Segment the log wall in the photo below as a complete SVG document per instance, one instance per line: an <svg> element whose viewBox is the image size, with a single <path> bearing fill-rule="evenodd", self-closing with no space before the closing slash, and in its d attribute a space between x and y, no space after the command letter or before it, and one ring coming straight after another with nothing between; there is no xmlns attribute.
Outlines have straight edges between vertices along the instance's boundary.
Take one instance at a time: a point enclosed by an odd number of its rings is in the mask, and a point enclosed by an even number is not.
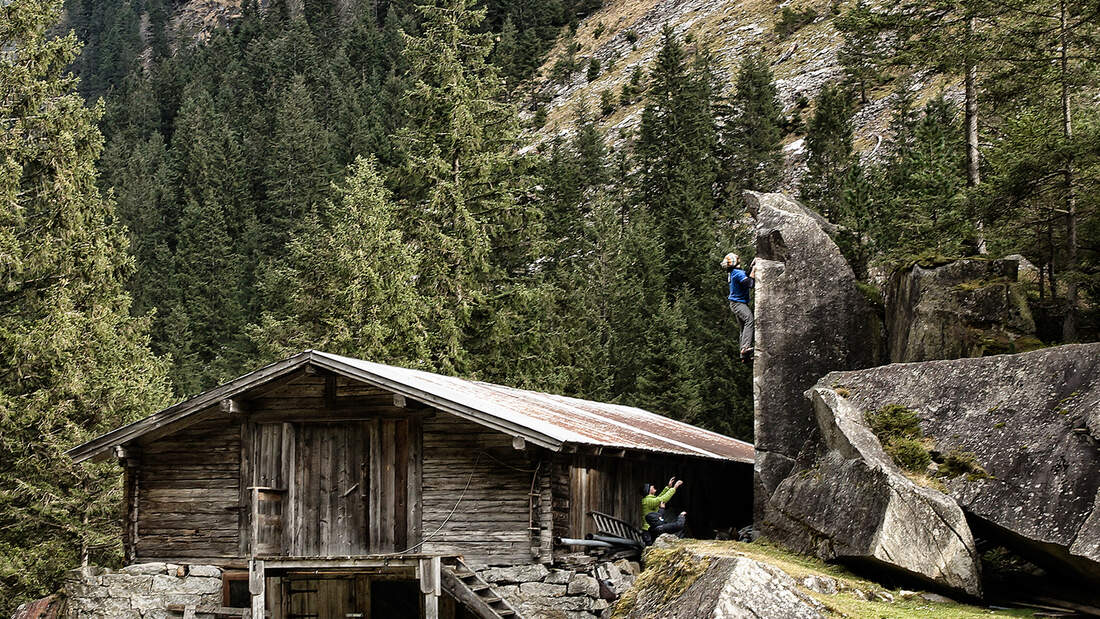
<svg viewBox="0 0 1100 619"><path fill-rule="evenodd" d="M239 556L240 478L241 427L219 419L201 422L174 434L141 447L139 465L135 467L132 495L136 497L136 514L131 503L129 510L136 524L133 528L134 559L140 561L193 559L231 559Z"/></svg>
<svg viewBox="0 0 1100 619"><path fill-rule="evenodd" d="M540 460L543 450L531 447L523 450L514 450L510 436L441 412L424 421L423 440L423 553L462 554L468 562L477 565L510 565L536 562L539 558L541 541L540 504L536 497L534 504L535 528L532 532L532 484L537 495L542 495L538 470L550 464L548 457Z"/></svg>

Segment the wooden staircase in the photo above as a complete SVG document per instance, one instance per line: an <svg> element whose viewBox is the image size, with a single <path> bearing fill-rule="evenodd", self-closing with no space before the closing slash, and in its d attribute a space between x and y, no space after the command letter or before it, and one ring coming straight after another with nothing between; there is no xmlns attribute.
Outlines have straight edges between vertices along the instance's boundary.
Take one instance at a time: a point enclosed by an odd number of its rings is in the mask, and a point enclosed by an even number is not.
<svg viewBox="0 0 1100 619"><path fill-rule="evenodd" d="M459 558L447 558L441 569L441 583L444 590L482 619L523 619L521 614L506 600L495 593L491 586L472 570Z"/></svg>

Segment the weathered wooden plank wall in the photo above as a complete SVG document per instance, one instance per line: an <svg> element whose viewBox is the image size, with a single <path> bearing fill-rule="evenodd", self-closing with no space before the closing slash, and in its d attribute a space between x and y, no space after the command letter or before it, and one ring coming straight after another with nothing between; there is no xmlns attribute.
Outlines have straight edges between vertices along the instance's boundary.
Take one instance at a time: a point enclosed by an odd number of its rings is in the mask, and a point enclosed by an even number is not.
<svg viewBox="0 0 1100 619"><path fill-rule="evenodd" d="M420 410L396 407L392 394L338 377L303 374L282 386L249 402L255 444L251 461L255 463L254 485L275 487L286 492L283 541L277 551L265 546L258 552L299 556L339 556L403 551L419 540Z"/></svg>
<svg viewBox="0 0 1100 619"><path fill-rule="evenodd" d="M136 472L137 495L136 526L133 536L135 560L203 558L208 559L231 559L239 556L240 444L240 426L227 424L225 420L212 419L192 426L168 437L143 445L140 452L140 465Z"/></svg>
<svg viewBox="0 0 1100 619"><path fill-rule="evenodd" d="M513 448L511 437L439 411L434 417L424 420L423 433L423 551L427 553L462 554L472 565L536 563L539 535L528 530L531 515L530 492L540 450L531 449L517 450Z"/></svg>

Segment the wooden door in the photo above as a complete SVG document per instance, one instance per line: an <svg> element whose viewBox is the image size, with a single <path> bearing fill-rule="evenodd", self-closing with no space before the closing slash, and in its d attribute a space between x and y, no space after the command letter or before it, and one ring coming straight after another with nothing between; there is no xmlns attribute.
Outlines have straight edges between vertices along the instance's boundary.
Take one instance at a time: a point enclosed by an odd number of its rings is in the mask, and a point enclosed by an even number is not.
<svg viewBox="0 0 1100 619"><path fill-rule="evenodd" d="M374 419L353 421L264 423L253 425L250 453L251 543L254 554L308 557L348 556L400 552L418 552L421 526L421 425L417 419Z"/></svg>
<svg viewBox="0 0 1100 619"><path fill-rule="evenodd" d="M370 510L370 549L371 553L417 552L418 533L420 525L419 498L419 425L402 419L383 419L371 421L370 504L377 507Z"/></svg>
<svg viewBox="0 0 1100 619"><path fill-rule="evenodd" d="M339 423L300 423L294 428L293 481L290 487L287 540L289 555L307 557L360 555L368 552L368 517L369 477L366 472L371 445L369 422L343 422Z"/></svg>

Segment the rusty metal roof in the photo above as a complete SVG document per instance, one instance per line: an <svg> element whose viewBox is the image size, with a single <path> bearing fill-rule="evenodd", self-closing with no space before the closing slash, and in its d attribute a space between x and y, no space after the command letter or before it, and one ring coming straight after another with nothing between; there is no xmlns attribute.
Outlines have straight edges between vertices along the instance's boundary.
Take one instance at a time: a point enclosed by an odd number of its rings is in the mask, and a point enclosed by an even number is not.
<svg viewBox="0 0 1100 619"><path fill-rule="evenodd" d="M751 444L681 422L635 407L604 403L514 388L370 362L313 350L313 354L423 392L496 418L508 421L563 443L652 451L752 462L755 450Z"/></svg>
<svg viewBox="0 0 1100 619"><path fill-rule="evenodd" d="M309 364L391 391L553 450L573 445L667 453L752 463L755 451L751 444L634 407L585 400L452 377L310 350L270 365L132 424L112 431L70 451L70 455L78 462L93 457L155 429L173 424L187 416L219 404L223 398L230 398Z"/></svg>

